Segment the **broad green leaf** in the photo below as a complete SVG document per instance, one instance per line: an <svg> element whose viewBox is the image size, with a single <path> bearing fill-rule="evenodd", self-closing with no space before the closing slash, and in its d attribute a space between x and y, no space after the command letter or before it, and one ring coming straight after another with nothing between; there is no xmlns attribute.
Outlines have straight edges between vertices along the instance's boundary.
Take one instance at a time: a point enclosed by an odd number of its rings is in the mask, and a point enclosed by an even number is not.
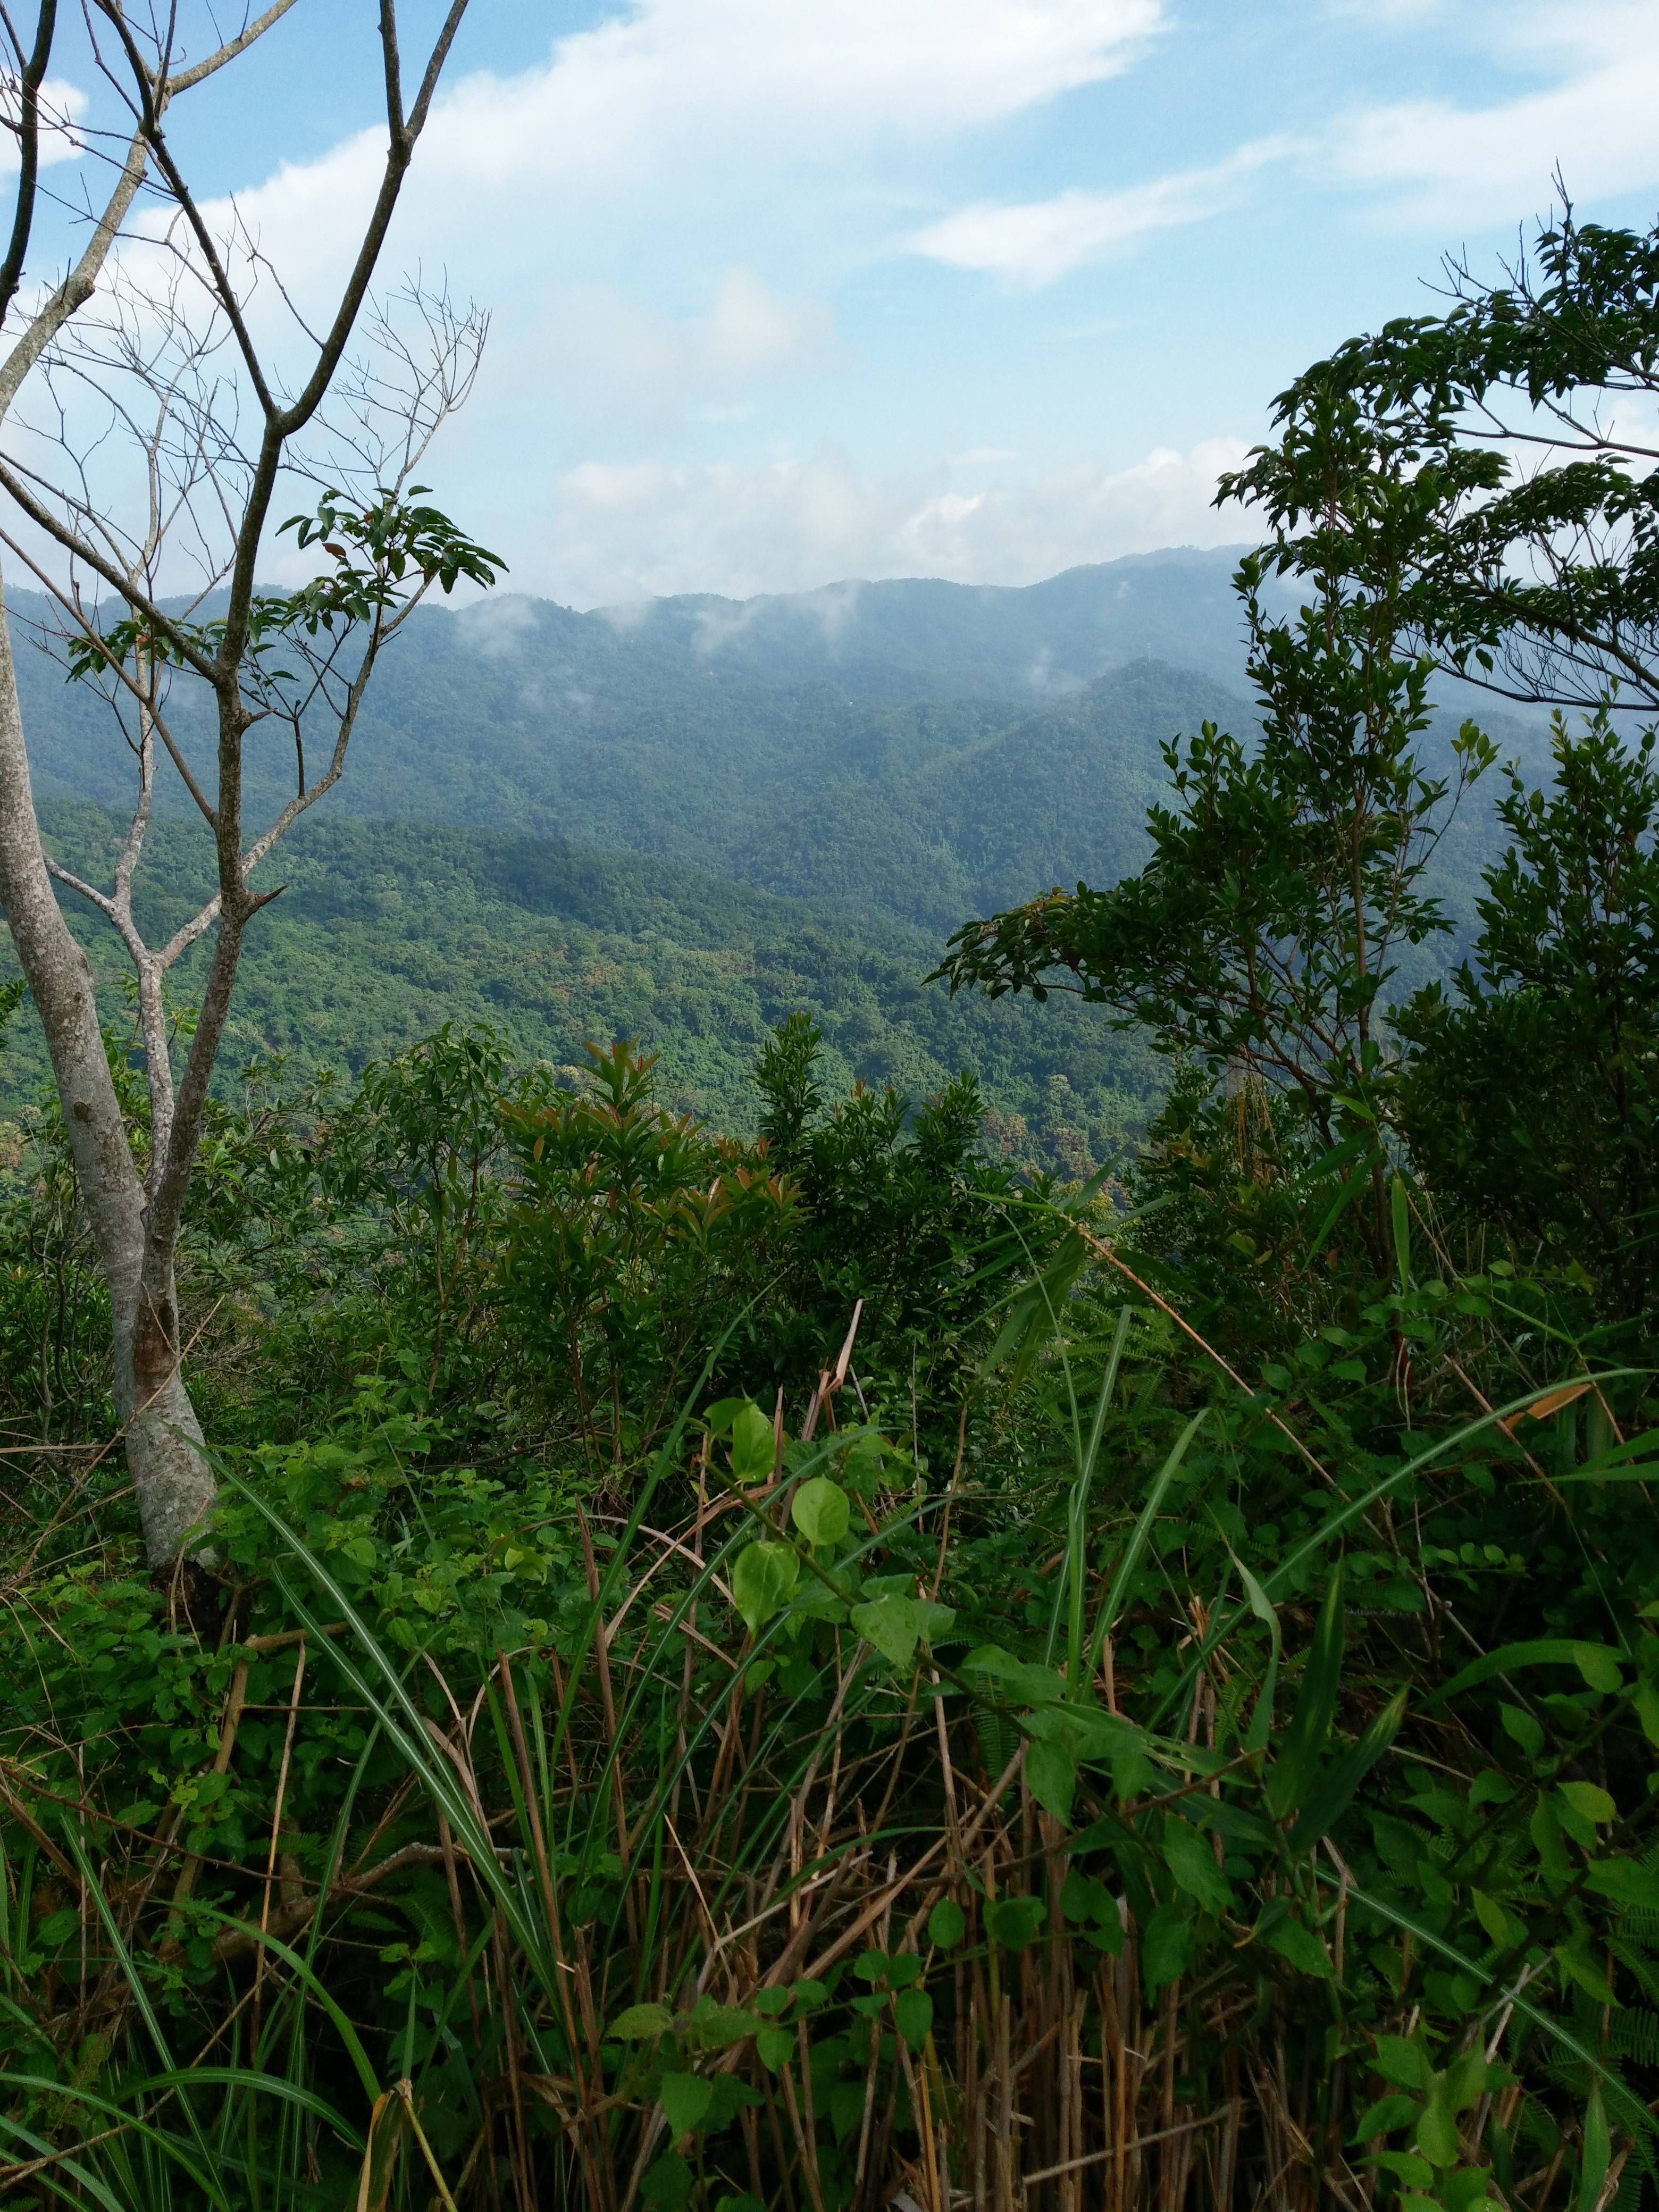
<svg viewBox="0 0 1659 2212"><path fill-rule="evenodd" d="M1474 2107L1486 2090L1489 2070L1481 2043L1478 2040L1452 2057L1444 2071L1444 2097L1451 2111L1458 2114Z"/></svg>
<svg viewBox="0 0 1659 2212"><path fill-rule="evenodd" d="M1182 1903L1160 1903L1150 1915L1141 1936L1140 1959L1143 1974L1149 1991L1155 1991L1179 1978L1190 1964L1195 1946L1196 1930L1191 1907Z"/></svg>
<svg viewBox="0 0 1659 2212"><path fill-rule="evenodd" d="M609 2034L621 2040L645 2040L666 2032L674 2026L674 2017L665 2007L659 2003L647 2002L635 2005L624 2010L611 2026Z"/></svg>
<svg viewBox="0 0 1659 2212"><path fill-rule="evenodd" d="M966 1926L965 1916L960 1905L953 1899L944 1899L935 1905L929 1916L927 1929L930 1942L939 1948L948 1950L955 1948L963 1939Z"/></svg>
<svg viewBox="0 0 1659 2212"><path fill-rule="evenodd" d="M1523 1710L1508 1704L1501 1704L1499 1709L1500 1722L1505 1731L1532 1761L1542 1756L1546 1741L1544 1731L1535 1717Z"/></svg>
<svg viewBox="0 0 1659 2212"><path fill-rule="evenodd" d="M734 1417L732 1426L732 1461L733 1474L740 1483L750 1486L769 1480L775 1468L776 1447L773 1424L756 1405L745 1404Z"/></svg>
<svg viewBox="0 0 1659 2212"><path fill-rule="evenodd" d="M1287 1911L1273 1915L1270 1909L1257 1927L1257 1938L1299 1971L1330 1979L1334 1972L1325 1948L1316 1935Z"/></svg>
<svg viewBox="0 0 1659 2212"><path fill-rule="evenodd" d="M1395 2092L1379 2100L1366 2110L1354 2127L1351 2141L1358 2143L1392 2132L1413 2122L1419 2111L1417 2100Z"/></svg>
<svg viewBox="0 0 1659 2212"><path fill-rule="evenodd" d="M1416 2148L1432 2166L1442 2168L1456 2166L1460 2154L1459 2133L1455 2112L1445 2093L1444 2084L1437 2080L1419 2119L1415 2136Z"/></svg>
<svg viewBox="0 0 1659 2212"><path fill-rule="evenodd" d="M1231 1887L1222 1869L1217 1863L1211 1839L1182 1819L1167 1820L1162 1854L1176 1883L1206 1911L1219 1917L1231 1903Z"/></svg>
<svg viewBox="0 0 1659 2212"><path fill-rule="evenodd" d="M701 2050L714 2051L723 2049L759 2031L763 2024L759 2016L748 2011L720 2005L706 1997L701 1999L684 2023L687 2035Z"/></svg>
<svg viewBox="0 0 1659 2212"><path fill-rule="evenodd" d="M913 1986L901 1990L893 2000L894 2018L898 2032L911 2051L919 2051L926 2043L933 2024L933 2005L932 1997L922 1989Z"/></svg>
<svg viewBox="0 0 1659 2212"><path fill-rule="evenodd" d="M1659 1911L1659 1869L1650 1869L1626 1857L1593 1862L1585 1876L1587 1887L1628 1910Z"/></svg>
<svg viewBox="0 0 1659 2212"><path fill-rule="evenodd" d="M735 1563L732 1580L732 1594L739 1612L753 1635L789 1601L799 1578L800 1564L797 1554L787 1544L763 1539L746 1545Z"/></svg>
<svg viewBox="0 0 1659 2212"><path fill-rule="evenodd" d="M1410 2152L1385 2152L1376 2154L1370 2162L1382 2171L1392 2174L1407 2185L1425 2190L1434 2185L1435 2175L1426 2161Z"/></svg>
<svg viewBox="0 0 1659 2212"><path fill-rule="evenodd" d="M1371 2063L1384 2079L1401 2087L1425 2092L1431 2086L1432 2071L1429 2060L1420 2046L1398 2035L1386 2034L1376 2037Z"/></svg>
<svg viewBox="0 0 1659 2212"><path fill-rule="evenodd" d="M1077 1761L1062 1746L1055 1742L1036 1741L1028 1745L1024 1771L1032 1793L1040 1805L1062 1824L1069 1821L1078 1776Z"/></svg>
<svg viewBox="0 0 1659 2212"><path fill-rule="evenodd" d="M671 2151L655 2161L645 2175L639 2189L641 2201L654 2212L675 2212L688 2202L696 2180L695 2172L686 2159Z"/></svg>
<svg viewBox="0 0 1659 2212"><path fill-rule="evenodd" d="M1524 1930L1499 1901L1477 1888L1471 1888L1470 1896L1476 1915L1483 1929L1494 1944L1506 1948L1517 1940L1517 1933L1524 1936Z"/></svg>
<svg viewBox="0 0 1659 2212"><path fill-rule="evenodd" d="M755 2038L757 2052L768 2069L775 2075L789 2061L795 2049L795 2036L793 2030L769 2025L760 2029Z"/></svg>
<svg viewBox="0 0 1659 2212"><path fill-rule="evenodd" d="M692 2074L670 2073L663 2075L659 2090L659 2100L669 2124L670 2137L675 2141L697 2127L705 2117L714 2097L714 2082Z"/></svg>
<svg viewBox="0 0 1659 2212"><path fill-rule="evenodd" d="M961 1672L973 1689L1008 1704L1036 1706L1062 1704L1066 1697L1066 1684L1055 1670L1020 1661L999 1646L987 1645L977 1648L962 1662Z"/></svg>
<svg viewBox="0 0 1659 2212"><path fill-rule="evenodd" d="M819 1476L800 1485L794 1493L791 1510L794 1523L809 1543L815 1547L837 1544L847 1533L851 1511L847 1493L829 1477Z"/></svg>
<svg viewBox="0 0 1659 2212"><path fill-rule="evenodd" d="M1596 1784L1581 1781L1565 1781L1559 1785L1560 1793L1572 1809L1583 1819L1598 1825L1612 1823L1617 1817L1617 1807L1610 1795Z"/></svg>
<svg viewBox="0 0 1659 2212"><path fill-rule="evenodd" d="M944 1633L955 1621L954 1609L932 1601L893 1595L853 1607L850 1619L855 1631L895 1667L902 1669L911 1664L919 1642Z"/></svg>
<svg viewBox="0 0 1659 2212"><path fill-rule="evenodd" d="M1038 1936L1046 1918L1046 1908L1040 1899L1030 1897L1013 1896L988 1902L983 1915L986 1929L992 1939L1005 1948L1017 1950L1024 1948Z"/></svg>

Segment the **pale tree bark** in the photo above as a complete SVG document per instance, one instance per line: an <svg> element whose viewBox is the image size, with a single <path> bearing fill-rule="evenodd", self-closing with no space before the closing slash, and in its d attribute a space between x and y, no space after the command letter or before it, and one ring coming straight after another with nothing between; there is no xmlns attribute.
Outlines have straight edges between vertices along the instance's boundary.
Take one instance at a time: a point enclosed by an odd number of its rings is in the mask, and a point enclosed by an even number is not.
<svg viewBox="0 0 1659 2212"><path fill-rule="evenodd" d="M191 69L172 69L170 13L143 44L126 0L90 0L87 18L125 73L134 127L77 263L26 319L0 366L0 425L35 370L50 376L55 360L95 386L100 356L62 353L73 321L104 280L141 191L172 204L186 263L257 408L257 441L231 465L235 438L212 417L219 386L210 378L191 398L135 352L118 363L161 400L153 443L116 409L150 464L149 516L124 539L81 479L47 486L36 467L0 453L0 488L38 534L29 542L0 528L4 543L56 599L73 633L137 719L138 798L109 893L74 877L47 858L36 817L13 653L0 603L0 903L44 1030L87 1217L112 1307L112 1386L149 1561L158 1569L195 1550L216 1488L185 1378L176 1282L179 1241L196 1152L249 923L273 892L256 893L249 877L288 828L337 780L376 655L433 582L489 581L500 563L453 531L404 520L394 500L439 421L466 396L483 320L438 320L453 345L430 387L417 388L398 465L377 477L380 532L328 550L338 566L323 599L364 638L355 668L344 665L332 623L311 656L313 683L299 701L273 690L258 667L259 624L274 605L307 610L300 602L260 600L253 580L294 439L313 424L341 372L415 148L467 0L453 0L410 110L404 109L394 0L379 0L388 138L384 178L331 319L313 345L308 373L292 398L253 344L229 251L204 221L161 126L170 102L246 52L299 0L277 0ZM153 807L158 738L213 834L219 890L162 945L148 945L133 919L132 888ZM112 923L135 970L150 1101L149 1164L142 1171L111 1073L90 963L60 911L53 877ZM229 593L222 629L203 629L161 613L155 578L169 524L204 484L226 521L223 557L205 581ZM0 318L8 318L22 285L33 218L41 90L52 52L56 7L42 0L31 50L14 55L21 157L12 242L0 267ZM296 795L263 833L249 839L244 823L241 750L247 729L274 714L292 720L300 766ZM214 776L204 786L167 727L161 666L169 663L210 689L218 726ZM163 987L168 969L210 930L212 945L193 1035L175 1085ZM143 638L103 637L82 605L81 578L121 600ZM320 703L334 729L326 769L307 782L301 719ZM169 441L181 411L193 445L181 463ZM402 563L385 552L387 511L401 531ZM158 489L173 453L174 508ZM42 544L68 565L54 574Z"/></svg>

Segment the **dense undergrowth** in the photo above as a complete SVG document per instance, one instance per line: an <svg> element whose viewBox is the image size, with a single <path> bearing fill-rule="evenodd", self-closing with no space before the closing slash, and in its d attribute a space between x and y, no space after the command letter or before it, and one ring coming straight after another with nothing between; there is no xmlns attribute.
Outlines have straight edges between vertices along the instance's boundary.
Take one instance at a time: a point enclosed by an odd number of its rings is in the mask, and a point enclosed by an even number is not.
<svg viewBox="0 0 1659 2212"><path fill-rule="evenodd" d="M1261 738L1175 743L1142 875L970 924L948 956L955 987L1079 991L1166 1054L1168 1098L1136 1155L1088 1184L1028 1179L987 1156L970 1078L921 1104L875 1091L826 1097L811 1023L786 1022L759 1060L756 1139L722 1137L664 1109L636 1051L594 1050L587 1073L514 1066L488 1032L453 1027L348 1085L251 1070L241 1102L214 1109L180 1267L191 1377L222 1482L209 1551L157 1580L146 1571L106 1393L106 1325L60 1130L45 1109L19 1135L0 1212L0 2193L19 2206L738 2212L1016 2210L1629 2212L1654 2188L1659 2061L1659 1546L1653 1521L1654 1110L1659 1101L1659 774L1600 716L1558 726L1552 788L1513 793L1472 959L1449 989L1391 994L1396 951L1445 936L1428 870L1455 792L1418 760L1432 679L1410 538L1372 527L1395 494L1419 526L1428 474L1333 400L1310 450L1361 454L1325 499L1310 601L1296 618L1262 612L1266 556L1244 566ZM1470 724L1455 774L1490 774L1492 744Z"/></svg>

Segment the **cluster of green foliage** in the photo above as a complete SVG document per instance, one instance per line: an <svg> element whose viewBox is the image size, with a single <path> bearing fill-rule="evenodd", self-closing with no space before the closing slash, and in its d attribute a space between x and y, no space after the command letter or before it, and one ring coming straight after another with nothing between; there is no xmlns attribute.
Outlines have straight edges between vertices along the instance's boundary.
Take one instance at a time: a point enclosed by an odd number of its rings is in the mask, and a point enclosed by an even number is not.
<svg viewBox="0 0 1659 2212"><path fill-rule="evenodd" d="M804 1015L758 1040L749 1127L716 1133L657 1095L652 1064L619 1046L572 1070L455 1024L343 1081L258 1075L215 1109L180 1266L194 1383L224 1483L210 1556L157 1585L143 1573L93 1348L95 1303L60 1135L46 1115L21 1127L0 1225L0 1385L15 1443L0 1644L0 2124L16 2201L225 2209L342 2205L872 2212L879 2204L1473 2212L1632 2212L1659 2184L1659 1611L1651 1115L1659 1042L1653 744L1615 735L1613 700L1557 727L1548 783L1510 776L1466 960L1426 981L1407 956L1453 940L1433 872L1455 783L1498 776L1491 733L1470 721L1446 764L1430 757L1434 657L1542 667L1567 624L1572 659L1638 651L1639 558L1607 589L1507 602L1501 638L1480 594L1433 596L1428 545L1455 557L1467 490L1503 512L1492 472L1425 470L1391 385L1379 416L1340 356L1297 386L1249 482L1274 536L1240 571L1260 736L1176 744L1138 877L1041 898L961 930L946 955L952 985L1004 1002L1069 988L1164 1056L1169 1094L1121 1178L1023 1174L986 1144L976 1085L847 1090ZM1615 254L1564 260L1589 313ZM1514 316L1492 315L1492 366L1505 374Z"/></svg>
<svg viewBox="0 0 1659 2212"><path fill-rule="evenodd" d="M910 925L748 891L690 866L486 832L320 821L302 826L283 849L283 895L261 916L245 955L220 1085L229 1100L241 1064L280 1058L295 1082L331 1066L352 1074L407 1049L447 1022L493 1028L520 1061L580 1067L587 1040L648 1039L664 1098L728 1130L753 1132L757 1108L748 1071L771 1030L797 1010L808 1011L823 1034L823 1077L838 1089L857 1081L923 1097L970 1066L982 1084L993 1143L1012 1158L1082 1177L1118 1153L1155 1098L1153 1065L1143 1048L1105 1036L1085 1018L1054 1024L1031 1008L956 1003L921 986L937 943ZM164 819L152 829L153 882L167 885L167 899L140 897L144 925L170 927L212 888L210 848L201 826ZM76 872L106 872L123 825L106 811L58 801L42 809L56 854ZM16 1021L0 1048L0 1114L15 1120L47 1079L44 1045L35 1024ZM100 977L110 1027L121 1027L123 969L106 927L75 902L67 908ZM181 1013L203 975L204 953L192 951L173 978Z"/></svg>

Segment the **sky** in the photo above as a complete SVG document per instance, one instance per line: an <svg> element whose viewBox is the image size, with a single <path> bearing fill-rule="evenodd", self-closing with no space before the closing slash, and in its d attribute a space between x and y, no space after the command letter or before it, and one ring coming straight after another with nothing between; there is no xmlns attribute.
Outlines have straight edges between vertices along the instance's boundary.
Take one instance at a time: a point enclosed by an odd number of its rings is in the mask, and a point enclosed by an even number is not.
<svg viewBox="0 0 1659 2212"><path fill-rule="evenodd" d="M1127 552L1248 539L1248 516L1212 506L1215 478L1267 431L1273 393L1344 337L1433 305L1443 253L1491 272L1550 203L1558 168L1585 218L1648 227L1659 201L1659 6L1652 0L472 0L382 264L388 283L416 267L489 311L491 334L473 399L431 455L428 475L441 503L510 562L512 587L586 607L688 590L743 596L891 574L1017 585ZM202 190L235 204L299 302L315 307L338 277L382 159L375 0L303 0L264 42L174 111L172 142ZM66 82L94 123L108 106L94 74L70 56ZM439 19L438 0L404 0L408 47ZM73 189L72 153L49 172L55 190Z"/></svg>

